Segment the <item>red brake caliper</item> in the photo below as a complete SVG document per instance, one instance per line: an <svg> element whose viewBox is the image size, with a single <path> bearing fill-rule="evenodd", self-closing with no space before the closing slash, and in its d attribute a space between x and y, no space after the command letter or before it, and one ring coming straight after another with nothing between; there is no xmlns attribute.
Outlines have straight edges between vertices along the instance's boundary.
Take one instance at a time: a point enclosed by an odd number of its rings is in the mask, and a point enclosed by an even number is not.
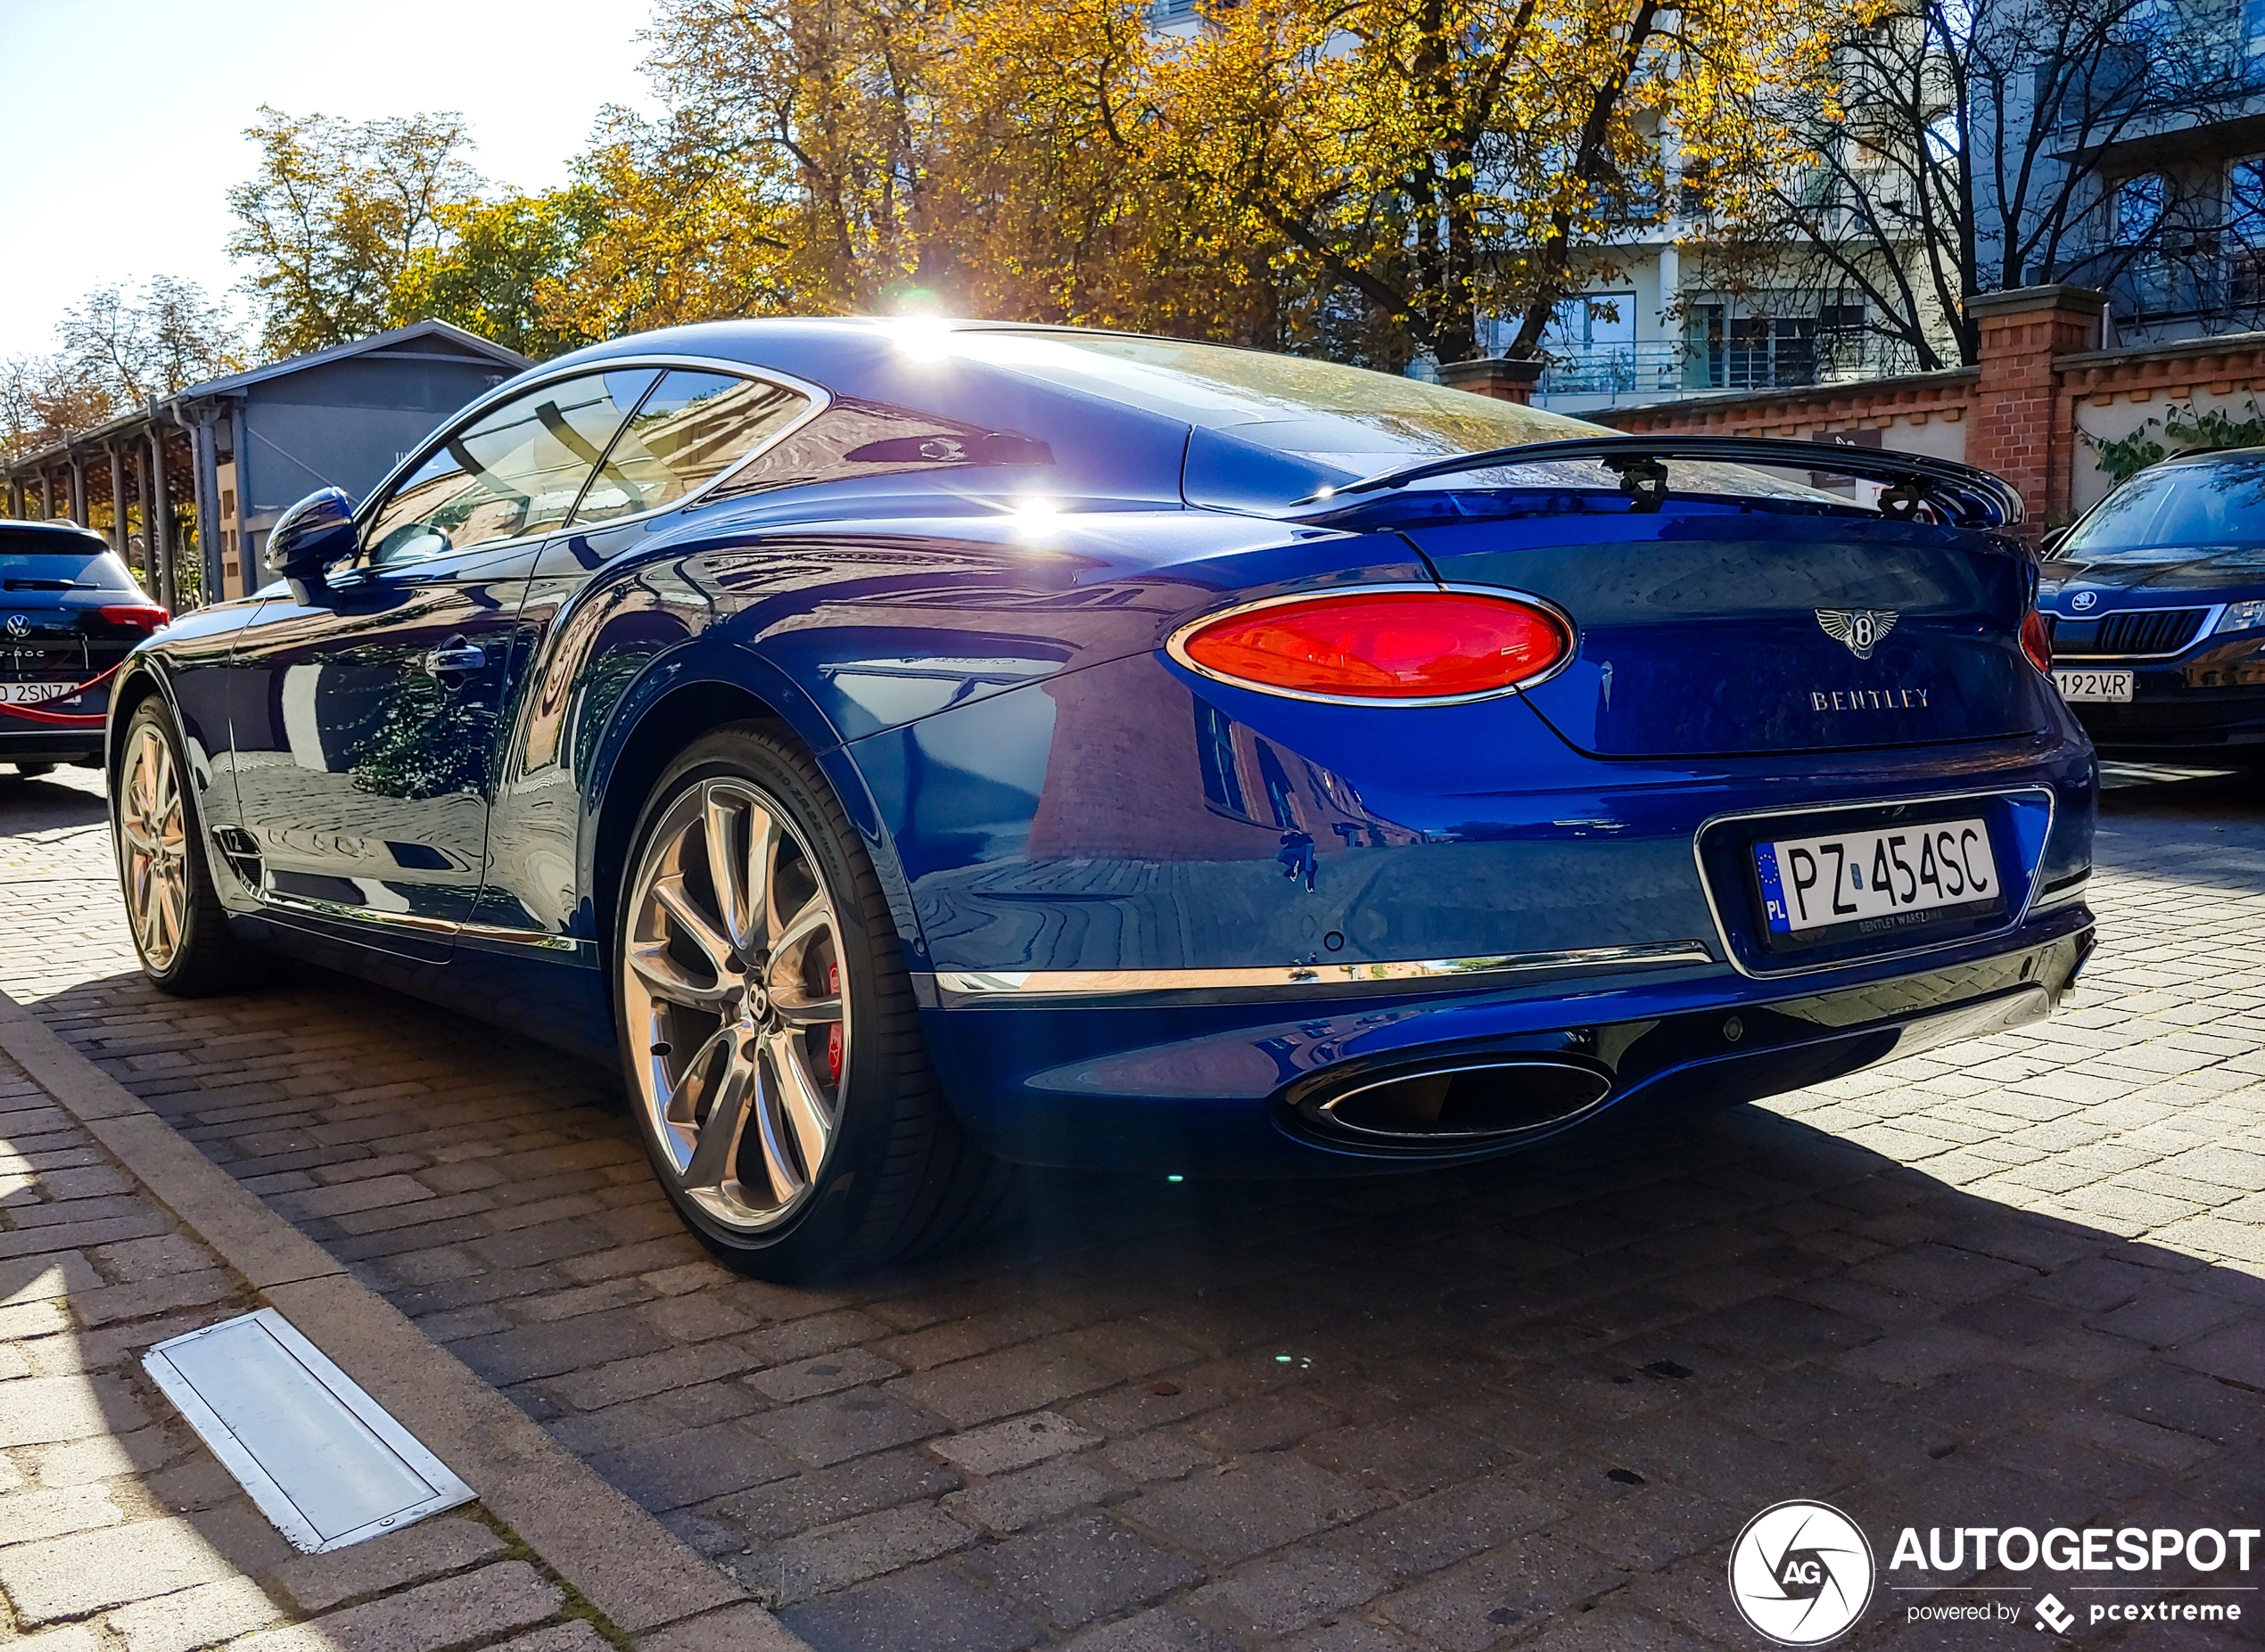
<svg viewBox="0 0 2265 1652"><path fill-rule="evenodd" d="M838 1084L843 1074L844 1052L843 1023L829 1023L827 1042L827 1057L831 1082ZM840 974L837 961L829 961L828 967L828 995L838 998L840 991Z"/></svg>

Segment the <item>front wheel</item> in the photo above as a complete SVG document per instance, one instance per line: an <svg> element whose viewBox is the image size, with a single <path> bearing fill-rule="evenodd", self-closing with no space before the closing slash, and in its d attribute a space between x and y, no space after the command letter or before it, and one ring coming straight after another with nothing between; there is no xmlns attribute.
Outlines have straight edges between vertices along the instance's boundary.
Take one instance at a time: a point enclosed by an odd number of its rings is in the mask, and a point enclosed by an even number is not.
<svg viewBox="0 0 2265 1652"><path fill-rule="evenodd" d="M258 958L231 934L201 845L198 812L180 738L165 702L154 695L136 708L128 724L112 801L112 823L128 916L145 975L160 990L180 997L200 996L241 986L254 975Z"/></svg>
<svg viewBox="0 0 2265 1652"><path fill-rule="evenodd" d="M744 1271L782 1282L852 1271L948 1241L978 1224L1005 1193L1008 1172L965 1135L943 1102L930 1067L898 937L866 851L810 756L768 725L745 722L697 741L664 771L645 807L628 858L614 933L617 1021L632 1103L650 1160L680 1215L713 1252Z"/></svg>

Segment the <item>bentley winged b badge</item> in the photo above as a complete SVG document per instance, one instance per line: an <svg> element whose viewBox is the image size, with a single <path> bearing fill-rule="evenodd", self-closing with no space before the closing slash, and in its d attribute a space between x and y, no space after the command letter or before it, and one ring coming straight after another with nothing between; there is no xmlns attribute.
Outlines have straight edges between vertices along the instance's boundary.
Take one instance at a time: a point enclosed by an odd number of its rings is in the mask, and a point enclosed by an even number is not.
<svg viewBox="0 0 2265 1652"><path fill-rule="evenodd" d="M1821 629L1835 640L1843 643L1858 661L1869 661L1875 645L1893 629L1899 617L1896 611L1820 609L1814 612Z"/></svg>

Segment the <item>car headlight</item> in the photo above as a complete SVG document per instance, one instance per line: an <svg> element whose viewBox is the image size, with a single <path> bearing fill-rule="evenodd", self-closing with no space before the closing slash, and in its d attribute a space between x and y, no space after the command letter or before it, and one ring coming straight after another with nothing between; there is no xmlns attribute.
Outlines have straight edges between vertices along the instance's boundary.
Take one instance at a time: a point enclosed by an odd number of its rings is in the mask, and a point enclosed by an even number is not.
<svg viewBox="0 0 2265 1652"><path fill-rule="evenodd" d="M2265 601L2251 600L2228 604L2213 629L2213 634L2253 629L2265 625Z"/></svg>

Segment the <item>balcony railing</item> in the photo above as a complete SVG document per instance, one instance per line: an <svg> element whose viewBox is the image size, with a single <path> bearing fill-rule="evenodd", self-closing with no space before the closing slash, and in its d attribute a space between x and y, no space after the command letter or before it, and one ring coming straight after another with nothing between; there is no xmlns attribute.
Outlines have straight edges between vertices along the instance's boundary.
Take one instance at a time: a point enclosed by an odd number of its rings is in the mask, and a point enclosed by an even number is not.
<svg viewBox="0 0 2265 1652"><path fill-rule="evenodd" d="M1774 389L1871 378L1917 370L1914 353L1893 341L1869 335L1817 334L1806 330L1779 337L1773 333L1687 343L1670 340L1623 344L1553 347L1536 391L1541 396L1603 396L1636 401L1658 399L1684 393Z"/></svg>
<svg viewBox="0 0 2265 1652"><path fill-rule="evenodd" d="M1686 349L1679 341L1660 341L1647 342L1554 347L1548 351L1548 363L1536 389L1542 395L1600 394L1651 398L1682 388Z"/></svg>

